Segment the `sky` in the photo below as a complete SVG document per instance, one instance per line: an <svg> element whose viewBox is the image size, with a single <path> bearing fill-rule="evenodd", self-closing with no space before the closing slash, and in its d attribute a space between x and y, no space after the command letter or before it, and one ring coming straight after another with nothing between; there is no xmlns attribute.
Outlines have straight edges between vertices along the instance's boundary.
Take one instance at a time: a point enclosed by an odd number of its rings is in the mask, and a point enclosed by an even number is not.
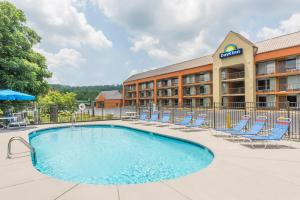
<svg viewBox="0 0 300 200"><path fill-rule="evenodd" d="M54 75L48 82L75 86L86 85L93 85L116 84L121 83L130 76L134 74L190 59L196 58L213 53L229 31L237 32L254 42L293 32L300 31L300 0L179 0L37 0L11 0L18 8L24 11L28 19L28 25L35 30L42 38L41 44L34 46L35 50L43 54L47 59L48 68Z"/></svg>

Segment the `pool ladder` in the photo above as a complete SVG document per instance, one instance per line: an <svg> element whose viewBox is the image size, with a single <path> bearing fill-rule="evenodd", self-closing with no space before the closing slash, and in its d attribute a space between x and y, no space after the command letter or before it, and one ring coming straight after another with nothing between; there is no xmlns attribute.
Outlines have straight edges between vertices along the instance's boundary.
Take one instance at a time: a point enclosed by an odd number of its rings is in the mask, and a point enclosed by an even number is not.
<svg viewBox="0 0 300 200"><path fill-rule="evenodd" d="M32 162L34 166L36 163L36 153L35 148L30 145L24 138L20 137L14 137L10 138L10 139L8 143L7 150L7 157L8 159L12 158L12 154L13 155L11 151L11 146L13 145L11 145L13 141L18 141L25 145L30 151L32 158Z"/></svg>

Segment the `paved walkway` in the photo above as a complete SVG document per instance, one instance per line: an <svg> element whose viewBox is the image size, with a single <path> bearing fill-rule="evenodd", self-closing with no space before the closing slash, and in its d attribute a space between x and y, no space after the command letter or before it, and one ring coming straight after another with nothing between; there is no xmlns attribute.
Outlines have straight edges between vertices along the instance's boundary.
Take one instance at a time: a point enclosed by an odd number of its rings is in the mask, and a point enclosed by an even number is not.
<svg viewBox="0 0 300 200"><path fill-rule="evenodd" d="M211 165L197 173L176 179L152 183L131 185L118 185L108 186L79 184L61 181L42 174L36 170L32 165L28 154L24 153L15 154L19 158L10 159L6 159L6 148L8 140L13 136L21 136L27 139L28 133L34 129L43 128L50 126L58 126L52 125L34 127L24 130L14 130L6 131L0 130L0 199L7 200L97 200L101 199L110 200L192 200L261 200L271 199L274 200L296 200L300 199L300 142L281 142L279 150L275 148L265 149L252 149L230 141L217 137L212 136L209 131L185 132L178 130L174 130L167 127L158 127L138 125L122 121L110 121L105 122L96 122L93 124L116 124L125 125L185 139L200 143L211 149L214 153L215 157ZM15 142L13 147L18 153L27 150Z"/></svg>

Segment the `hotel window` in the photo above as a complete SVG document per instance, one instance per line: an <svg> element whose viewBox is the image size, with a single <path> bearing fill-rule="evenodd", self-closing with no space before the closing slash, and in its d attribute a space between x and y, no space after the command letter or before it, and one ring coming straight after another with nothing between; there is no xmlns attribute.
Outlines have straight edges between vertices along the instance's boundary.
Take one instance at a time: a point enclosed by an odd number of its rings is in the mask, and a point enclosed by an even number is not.
<svg viewBox="0 0 300 200"><path fill-rule="evenodd" d="M187 75L184 79L184 83L187 84L190 82L190 77L188 76Z"/></svg>
<svg viewBox="0 0 300 200"><path fill-rule="evenodd" d="M178 85L178 79L177 78L172 80L172 84L173 86Z"/></svg>
<svg viewBox="0 0 300 200"><path fill-rule="evenodd" d="M287 81L288 85L288 89L291 90L299 90L300 88L300 76L288 76Z"/></svg>
<svg viewBox="0 0 300 200"><path fill-rule="evenodd" d="M151 81L148 85L149 90L150 89L154 89L153 88L154 83L152 82Z"/></svg>
<svg viewBox="0 0 300 200"><path fill-rule="evenodd" d="M169 105L169 101L166 99L163 100L163 105L166 106L168 106Z"/></svg>
<svg viewBox="0 0 300 200"><path fill-rule="evenodd" d="M163 96L167 96L168 94L168 90L163 90Z"/></svg>
<svg viewBox="0 0 300 200"><path fill-rule="evenodd" d="M295 95L290 95L292 96L287 96L287 101L289 102L289 106L292 107L297 107L297 96Z"/></svg>
<svg viewBox="0 0 300 200"><path fill-rule="evenodd" d="M205 81L205 75L203 74L201 74L197 77L199 77L199 82Z"/></svg>
<svg viewBox="0 0 300 200"><path fill-rule="evenodd" d="M178 99L175 99L174 102L174 106L178 106Z"/></svg>
<svg viewBox="0 0 300 200"><path fill-rule="evenodd" d="M257 67L257 74L268 74L275 73L275 61L271 61L267 62L259 63Z"/></svg>
<svg viewBox="0 0 300 200"><path fill-rule="evenodd" d="M270 80L268 79L264 80L257 80L257 90L260 91L265 91L270 90Z"/></svg>
<svg viewBox="0 0 300 200"><path fill-rule="evenodd" d="M266 107L267 99L267 97L265 96L258 96L257 98L257 102L259 107Z"/></svg>
<svg viewBox="0 0 300 200"><path fill-rule="evenodd" d="M206 94L206 90L205 86L201 85L199 88L200 94Z"/></svg>
<svg viewBox="0 0 300 200"><path fill-rule="evenodd" d="M297 68L296 66L297 70L300 70L300 56L298 56L297 59Z"/></svg>
<svg viewBox="0 0 300 200"><path fill-rule="evenodd" d="M190 99L184 99L184 106L187 107L191 106L192 104L192 100Z"/></svg>
<svg viewBox="0 0 300 200"><path fill-rule="evenodd" d="M202 98L199 99L199 104L200 106L204 106L204 99Z"/></svg>
<svg viewBox="0 0 300 200"><path fill-rule="evenodd" d="M161 81L158 81L157 83L157 87L161 87L162 83L161 85Z"/></svg>
<svg viewBox="0 0 300 200"><path fill-rule="evenodd" d="M145 89L146 88L146 84L144 83L142 84L141 85L141 89Z"/></svg>
<svg viewBox="0 0 300 200"><path fill-rule="evenodd" d="M297 66L297 62L296 58L291 59L285 60L285 68L288 70L295 70Z"/></svg>
<svg viewBox="0 0 300 200"><path fill-rule="evenodd" d="M191 89L189 88L185 88L184 91L184 95L191 95Z"/></svg>
<svg viewBox="0 0 300 200"><path fill-rule="evenodd" d="M176 96L178 95L178 89L174 89L173 91L175 92L173 93L175 97Z"/></svg>

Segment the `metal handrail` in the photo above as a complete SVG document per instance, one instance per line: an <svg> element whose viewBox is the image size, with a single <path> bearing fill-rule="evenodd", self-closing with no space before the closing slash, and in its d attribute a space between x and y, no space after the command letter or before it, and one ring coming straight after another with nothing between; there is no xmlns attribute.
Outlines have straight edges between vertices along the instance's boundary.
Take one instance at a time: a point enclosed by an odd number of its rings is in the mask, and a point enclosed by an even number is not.
<svg viewBox="0 0 300 200"><path fill-rule="evenodd" d="M31 152L33 165L37 164L36 163L36 153L35 148L30 145L24 138L17 136L19 137L14 137L10 138L9 143L8 141L7 152L7 157L8 159L12 158L12 154L13 155L11 151L11 143L14 141L19 141L25 145L30 151Z"/></svg>

